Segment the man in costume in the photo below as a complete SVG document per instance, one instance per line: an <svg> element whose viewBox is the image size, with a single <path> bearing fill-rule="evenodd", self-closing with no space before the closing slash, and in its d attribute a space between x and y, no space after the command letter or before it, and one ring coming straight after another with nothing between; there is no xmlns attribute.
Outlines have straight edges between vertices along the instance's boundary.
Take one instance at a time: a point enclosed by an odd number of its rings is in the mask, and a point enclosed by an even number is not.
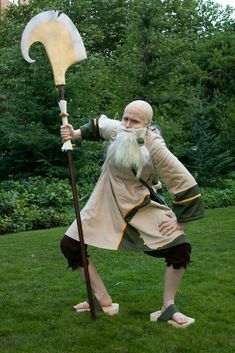
<svg viewBox="0 0 235 353"><path fill-rule="evenodd" d="M96 119L92 119L78 130L74 130L72 126L67 124L61 126L61 135L64 140L69 136L73 139L109 140L110 144L100 177L91 196L81 213L84 238L86 244L106 249L115 250L123 249L144 251L148 255L165 258L166 266L162 309L150 314L151 321L166 321L176 326L185 327L191 324L196 320L180 313L174 304L176 292L186 268L190 261L191 246L184 233L184 223L203 217L203 207L199 190L195 179L173 154L168 150L163 139L157 130L150 127L153 114L152 107L145 101L137 100L128 104L124 111L121 121L113 120L103 115ZM75 220L66 232L61 242L61 249L68 262L69 266L83 273L79 237ZM94 265L89 257L88 264L91 284L96 299L104 311L110 314L116 314L119 308L114 305ZM141 181L146 182L156 190L160 187L160 177L168 190L175 198L173 202L172 209L158 201L151 200L149 189ZM90 310L87 302L76 304L73 308L78 312Z"/></svg>

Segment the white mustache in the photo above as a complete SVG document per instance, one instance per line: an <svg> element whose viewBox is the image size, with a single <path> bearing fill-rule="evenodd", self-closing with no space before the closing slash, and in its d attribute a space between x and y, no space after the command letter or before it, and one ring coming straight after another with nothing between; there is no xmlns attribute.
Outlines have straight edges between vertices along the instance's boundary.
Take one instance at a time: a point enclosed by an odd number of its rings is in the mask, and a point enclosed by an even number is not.
<svg viewBox="0 0 235 353"><path fill-rule="evenodd" d="M142 133L146 134L147 129L145 127L141 128L127 128L123 125L120 125L120 126L117 131L117 134L122 131L130 133L133 133L134 135L138 135Z"/></svg>
<svg viewBox="0 0 235 353"><path fill-rule="evenodd" d="M134 168L137 172L137 177L139 178L141 173L144 166L151 163L150 155L148 150L144 144L138 145L140 144L136 141L140 138L145 142L147 134L147 128L134 129L136 128L125 128L124 126L120 126L120 128L118 129L115 141L110 145L108 152L108 157L113 156L116 166L126 170Z"/></svg>

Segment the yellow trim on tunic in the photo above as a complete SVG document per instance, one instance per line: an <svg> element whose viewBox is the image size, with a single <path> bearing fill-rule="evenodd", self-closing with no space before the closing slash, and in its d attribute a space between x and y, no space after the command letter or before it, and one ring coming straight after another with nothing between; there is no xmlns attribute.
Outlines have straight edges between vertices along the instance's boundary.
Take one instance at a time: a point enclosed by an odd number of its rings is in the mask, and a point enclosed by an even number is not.
<svg viewBox="0 0 235 353"><path fill-rule="evenodd" d="M123 217L125 218L128 214L130 212L135 208L140 205L144 201L145 197L149 195L150 194L145 194L139 203L138 203L133 207L128 210L127 211ZM116 247L116 250L118 250L120 244L123 238L125 230L127 226L127 224L126 222L123 226L123 227L118 243Z"/></svg>
<svg viewBox="0 0 235 353"><path fill-rule="evenodd" d="M119 239L118 243L116 247L116 250L118 250L120 244L123 238L124 233L127 226L127 223L125 223L123 227L123 229L121 233L121 235Z"/></svg>
<svg viewBox="0 0 235 353"><path fill-rule="evenodd" d="M200 197L201 195L201 193L198 194L194 196L193 197L178 201L173 201L174 204L178 204L185 203L189 201L193 200Z"/></svg>
<svg viewBox="0 0 235 353"><path fill-rule="evenodd" d="M124 219L132 210L138 206L143 203L143 202L146 197L147 196L150 194L145 194L140 201L141 202L139 202L134 206L126 211L127 212L123 215Z"/></svg>

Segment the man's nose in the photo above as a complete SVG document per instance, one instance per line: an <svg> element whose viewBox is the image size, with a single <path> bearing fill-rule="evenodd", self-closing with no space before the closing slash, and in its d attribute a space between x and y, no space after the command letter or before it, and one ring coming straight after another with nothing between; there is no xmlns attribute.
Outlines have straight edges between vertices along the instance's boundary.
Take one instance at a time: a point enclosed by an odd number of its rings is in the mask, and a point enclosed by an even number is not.
<svg viewBox="0 0 235 353"><path fill-rule="evenodd" d="M129 120L126 122L126 126L124 127L129 128L131 127L131 124Z"/></svg>

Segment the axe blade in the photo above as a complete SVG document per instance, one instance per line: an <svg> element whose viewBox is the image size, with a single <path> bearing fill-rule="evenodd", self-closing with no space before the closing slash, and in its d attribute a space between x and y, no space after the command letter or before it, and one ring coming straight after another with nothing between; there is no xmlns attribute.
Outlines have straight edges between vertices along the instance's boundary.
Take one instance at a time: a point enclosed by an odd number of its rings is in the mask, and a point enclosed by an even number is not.
<svg viewBox="0 0 235 353"><path fill-rule="evenodd" d="M54 76L54 79L56 86L65 84L65 74L68 68L73 64L87 58L86 51L81 37L77 29L69 17L59 11L50 10L45 12L40 13L31 19L26 26L23 32L21 42L21 51L24 59L30 63L32 63L36 60L31 59L29 55L29 49L34 42L41 42L44 46L51 64Z"/></svg>

